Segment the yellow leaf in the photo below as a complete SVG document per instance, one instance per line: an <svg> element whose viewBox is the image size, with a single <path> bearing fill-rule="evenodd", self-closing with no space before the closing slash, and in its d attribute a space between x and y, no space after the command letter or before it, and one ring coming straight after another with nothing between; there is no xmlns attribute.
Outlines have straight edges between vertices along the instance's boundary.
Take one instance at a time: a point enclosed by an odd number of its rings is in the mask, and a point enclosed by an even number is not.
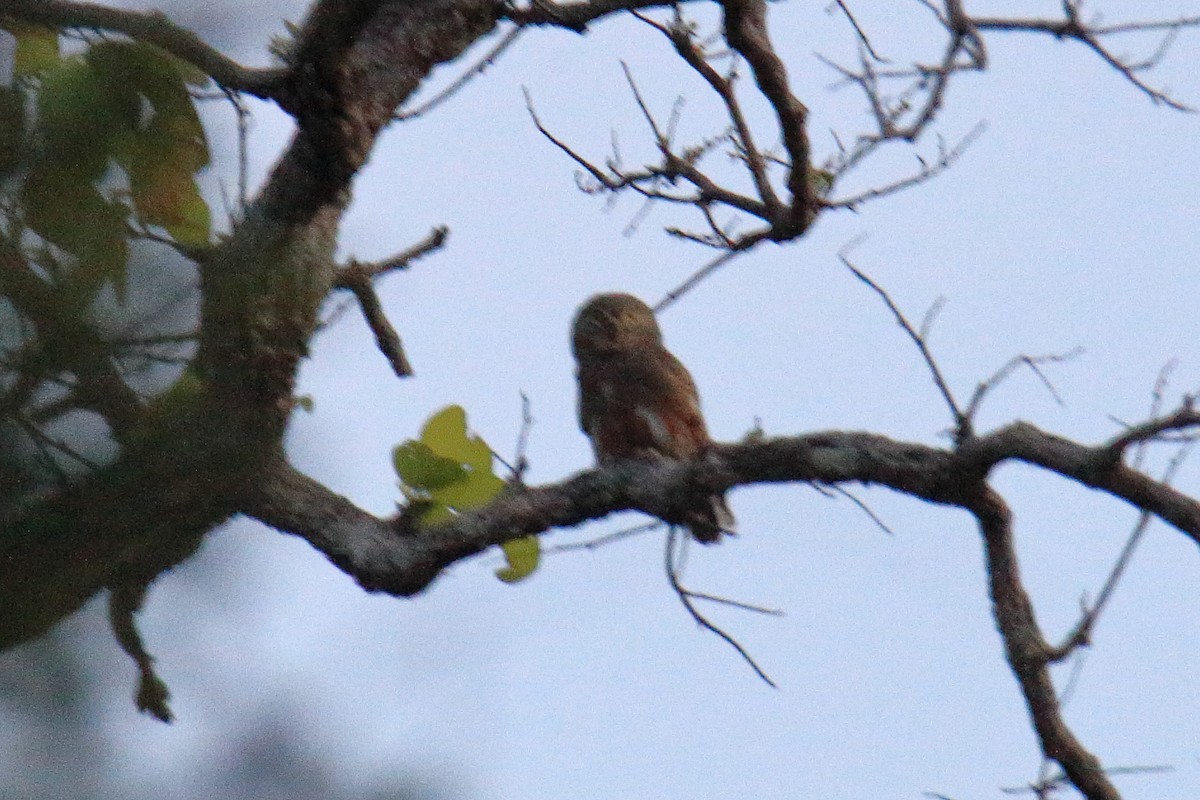
<svg viewBox="0 0 1200 800"><path fill-rule="evenodd" d="M466 413L460 405L450 405L430 418L422 430L421 439L435 453L475 469L490 472L492 467L492 458L490 449L482 439L476 436L468 436L466 428Z"/></svg>
<svg viewBox="0 0 1200 800"><path fill-rule="evenodd" d="M525 579L537 569L540 559L540 543L536 536L529 535L507 541L501 544L508 566L496 570L497 577L502 581L508 583L516 583Z"/></svg>

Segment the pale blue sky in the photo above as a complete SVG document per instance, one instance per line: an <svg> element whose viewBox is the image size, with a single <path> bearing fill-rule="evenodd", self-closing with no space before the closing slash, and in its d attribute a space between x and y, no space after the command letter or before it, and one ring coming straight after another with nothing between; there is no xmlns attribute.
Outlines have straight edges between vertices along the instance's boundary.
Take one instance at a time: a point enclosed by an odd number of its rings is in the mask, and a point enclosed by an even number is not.
<svg viewBox="0 0 1200 800"><path fill-rule="evenodd" d="M211 538L198 557L158 581L143 615L143 632L172 691L178 721L168 728L136 715L128 698L134 670L111 644L98 706L118 781L136 789L164 774L201 790L213 778L204 765L227 727L285 707L304 728L302 738L365 787L410 770L435 776L449 796L505 800L687 798L920 798L925 791L978 800L1036 777L1038 752L988 608L978 536L966 515L875 489L857 492L897 533L888 537L848 502L793 486L738 489L730 499L744 532L738 540L690 552L686 582L706 591L786 609L782 620L714 607L711 615L753 653L781 688L766 688L720 640L694 627L662 577L661 531L591 553L553 555L529 582L507 587L490 574L500 559L491 554L457 565L415 600L368 596L303 542L239 520ZM939 130L952 142L984 119L988 130L948 174L898 197L823 219L805 240L738 260L662 315L667 343L696 375L713 436L736 440L759 420L768 435L860 428L907 440L938 444L951 422L916 354L880 303L836 261L838 248L866 233L853 257L915 317L945 295L931 345L961 397L1011 356L1087 348L1082 358L1047 371L1066 403L1060 408L1029 373L1017 374L989 400L979 420L984 430L1017 418L1092 443L1145 412L1159 367L1178 357L1172 397L1200 386L1196 305L1200 168L1198 119L1156 107L1080 46L1042 37L992 37L992 71L953 83ZM595 291L625 290L654 301L708 259L706 251L667 239L660 227L696 221L676 210L656 209L631 238L621 232L638 205L630 197L612 208L575 190L572 165L537 134L525 113L520 88L527 85L547 126L602 161L615 128L628 164L649 146L618 63L627 60L652 106L666 115L677 93L688 97L682 129L698 135L719 129L711 102L657 34L630 21L608 21L586 36L532 30L482 78L427 118L389 130L363 174L343 229L342 253L367 260L400 250L443 222L452 229L449 247L379 286L418 375L397 381L353 308L318 340L300 382L317 406L295 420L288 446L296 465L375 513L389 514L398 498L389 451L446 402L465 406L472 427L502 453L512 452L523 390L533 403L529 481L555 481L590 465L591 452L575 421L574 379L565 334L576 305ZM1067 718L1108 767L1171 764L1175 772L1118 779L1128 800L1184 800L1200 794L1199 557L1183 535L1155 525L1099 629ZM1072 624L1081 594L1096 591L1136 518L1127 507L1030 468L1003 467L994 479L1014 507L1023 568L1042 623L1055 639ZM820 3L772 4L772 32L789 59L796 93L811 107L814 143L826 153L830 127L850 135L867 119L853 91L827 92L834 76L811 55L853 53L852 32ZM175 18L223 32L213 38L231 55L257 62L280 17L299 18L304 2L254 4L217 0ZM914 51L919 5L854 3L879 48L898 57ZM1200 32L1183 35L1153 81L1200 105ZM284 116L257 105L250 146L257 179L288 137ZM219 175L233 186L229 114L211 109ZM597 535L636 520L632 514L545 538L550 545ZM863 184L911 169L912 155L898 147ZM1104 3L1109 19L1195 5ZM1058 3L971 4L979 13ZM1176 483L1200 492L1200 472L1187 466ZM69 625L103 626L96 604Z"/></svg>

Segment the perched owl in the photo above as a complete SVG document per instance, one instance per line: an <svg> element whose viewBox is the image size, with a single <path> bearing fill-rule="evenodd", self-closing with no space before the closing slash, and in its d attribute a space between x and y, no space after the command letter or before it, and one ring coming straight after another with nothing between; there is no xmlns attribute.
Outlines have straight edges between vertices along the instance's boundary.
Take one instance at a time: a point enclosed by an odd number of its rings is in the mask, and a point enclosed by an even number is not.
<svg viewBox="0 0 1200 800"><path fill-rule="evenodd" d="M624 459L645 460L669 459L683 461L699 457L711 444L700 409L697 390L690 374L678 359L666 349L652 310L638 298L627 294L602 294L592 298L577 312L572 331L572 348L578 367L580 425L591 440L598 463L605 464ZM686 523L694 539L704 543L717 542L723 532L734 534L736 523L722 495L714 494L701 506L686 514Z"/></svg>

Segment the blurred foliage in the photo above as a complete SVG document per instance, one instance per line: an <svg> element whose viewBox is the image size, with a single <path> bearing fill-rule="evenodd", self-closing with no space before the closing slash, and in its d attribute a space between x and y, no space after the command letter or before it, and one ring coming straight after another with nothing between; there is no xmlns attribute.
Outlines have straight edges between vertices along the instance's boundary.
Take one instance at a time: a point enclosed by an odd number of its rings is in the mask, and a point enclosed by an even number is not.
<svg viewBox="0 0 1200 800"><path fill-rule="evenodd" d="M336 751L325 744L324 727L314 726L302 700L284 681L273 698L235 713L226 709L196 709L187 722L206 745L179 749L153 758L122 758L121 752L145 750L143 726L155 724L137 717L128 701L118 706L118 714L128 714L133 720L110 719L112 698L126 695L133 667L115 649L98 603L40 639L0 653L0 798L18 800L147 800L166 797L183 800L217 797L234 800L448 800L464 796L451 776L384 762L372 770L345 770ZM214 592L228 577L217 569L208 579Z"/></svg>
<svg viewBox="0 0 1200 800"><path fill-rule="evenodd" d="M47 483L63 483L113 457L111 398L104 394L154 395L174 378L194 345L187 329L181 330L179 309L188 301L179 290L182 256L170 250L191 252L210 243L212 218L196 181L209 162L208 145L192 95L208 78L151 45L79 35L67 40L54 31L0 20L0 29L14 39L12 80L0 88L0 445L0 506ZM189 263L188 287L196 283Z"/></svg>

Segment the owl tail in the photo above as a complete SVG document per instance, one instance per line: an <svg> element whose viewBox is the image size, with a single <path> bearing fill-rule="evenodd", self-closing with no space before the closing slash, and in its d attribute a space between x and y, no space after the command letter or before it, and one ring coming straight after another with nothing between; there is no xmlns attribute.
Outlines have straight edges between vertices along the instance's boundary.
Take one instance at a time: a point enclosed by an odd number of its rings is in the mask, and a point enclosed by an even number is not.
<svg viewBox="0 0 1200 800"><path fill-rule="evenodd" d="M724 495L711 495L707 498L708 504L698 508L689 516L688 528L693 538L702 543L709 544L718 542L722 534L736 535L736 521L725 500Z"/></svg>

